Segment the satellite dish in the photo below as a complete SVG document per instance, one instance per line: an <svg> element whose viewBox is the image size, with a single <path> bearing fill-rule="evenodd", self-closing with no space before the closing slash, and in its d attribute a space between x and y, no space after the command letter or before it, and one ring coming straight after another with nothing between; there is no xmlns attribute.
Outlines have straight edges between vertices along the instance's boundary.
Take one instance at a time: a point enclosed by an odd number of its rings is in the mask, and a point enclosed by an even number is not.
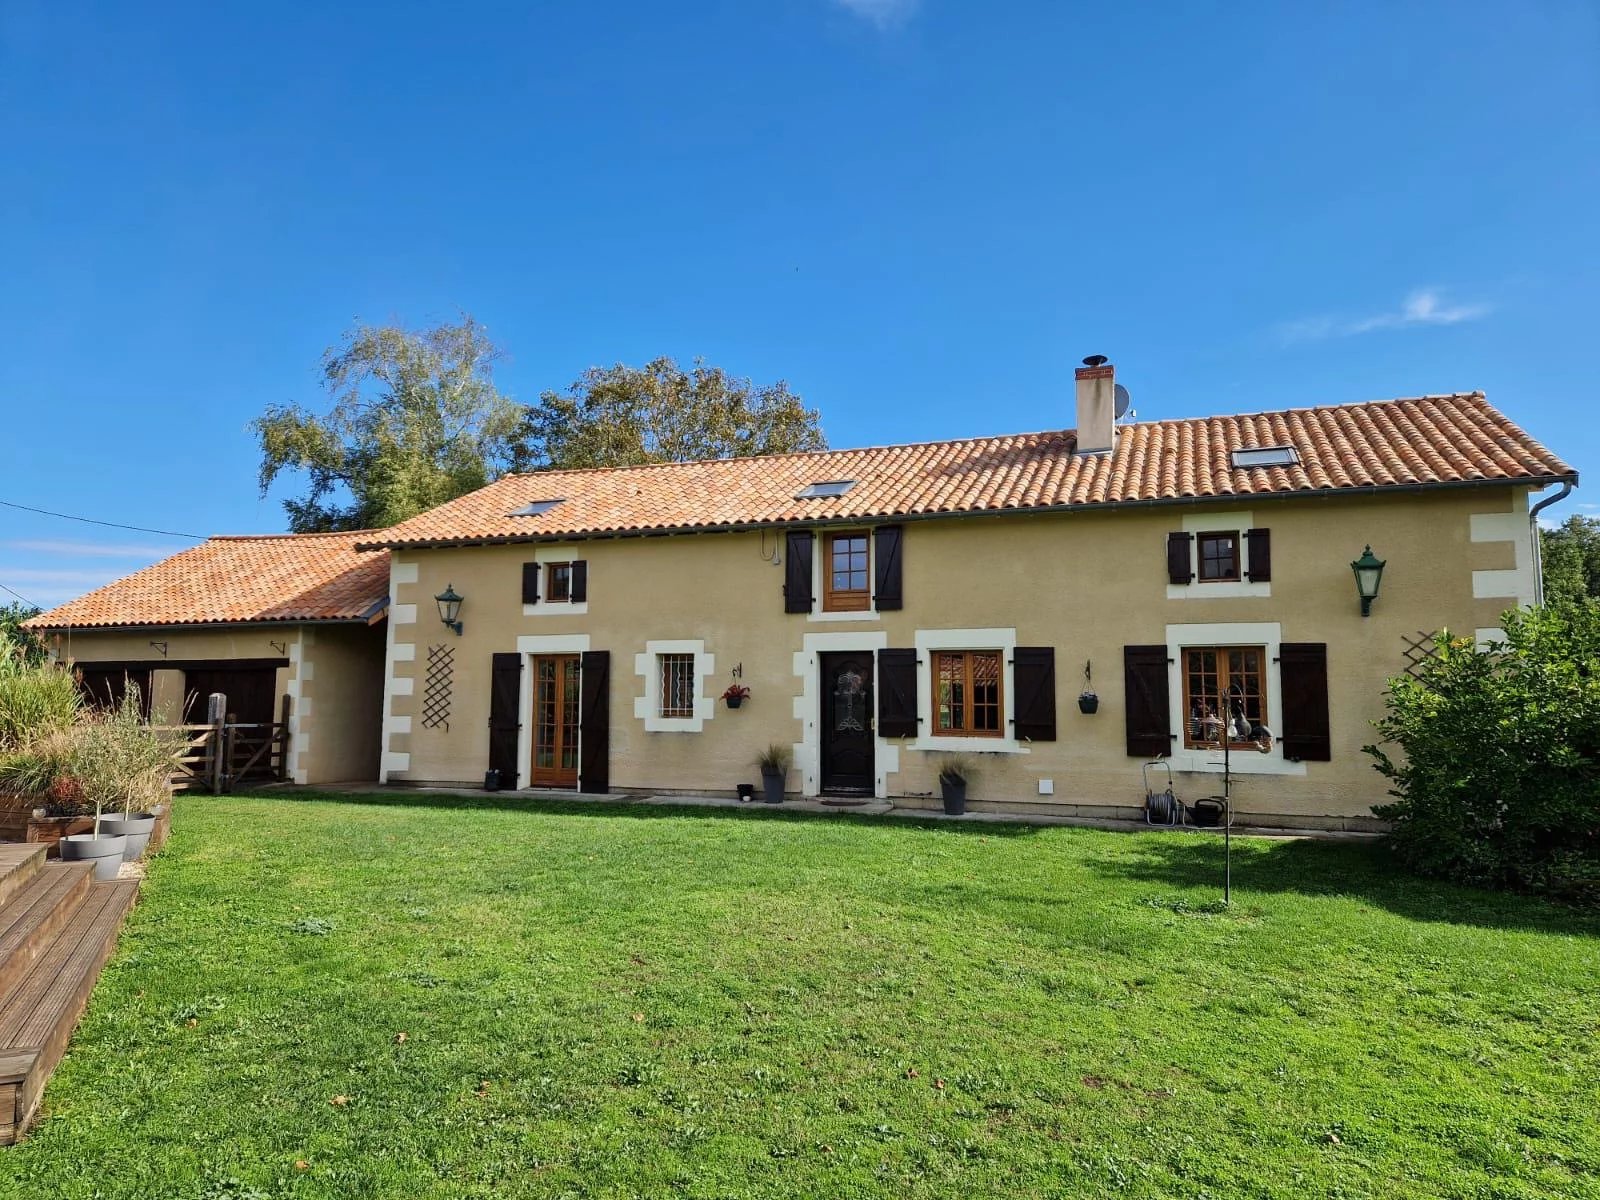
<svg viewBox="0 0 1600 1200"><path fill-rule="evenodd" d="M1127 413L1131 400L1130 392L1120 383L1114 385L1114 419L1120 419Z"/></svg>

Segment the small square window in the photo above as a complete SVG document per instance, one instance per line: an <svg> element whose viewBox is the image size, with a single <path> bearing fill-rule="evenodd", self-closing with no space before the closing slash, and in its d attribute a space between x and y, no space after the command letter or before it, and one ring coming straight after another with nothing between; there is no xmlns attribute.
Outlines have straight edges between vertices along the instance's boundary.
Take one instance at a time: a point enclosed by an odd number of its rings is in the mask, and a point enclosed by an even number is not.
<svg viewBox="0 0 1600 1200"><path fill-rule="evenodd" d="M855 480L834 480L816 482L807 486L797 493L796 498L801 499L826 498L842 496L855 486Z"/></svg>
<svg viewBox="0 0 1600 1200"><path fill-rule="evenodd" d="M660 675L660 717L665 718L692 719L695 714L695 655L691 653L671 653L658 656Z"/></svg>
<svg viewBox="0 0 1600 1200"><path fill-rule="evenodd" d="M570 562L546 564L546 592L548 602L553 603L571 602L572 565Z"/></svg>
<svg viewBox="0 0 1600 1200"><path fill-rule="evenodd" d="M561 498L534 501L512 512L506 515L532 517L541 516L563 502Z"/></svg>
<svg viewBox="0 0 1600 1200"><path fill-rule="evenodd" d="M1244 448L1234 450L1231 455L1232 465L1236 468L1269 467L1276 466L1293 466L1299 464L1298 452L1292 445L1272 447Z"/></svg>
<svg viewBox="0 0 1600 1200"><path fill-rule="evenodd" d="M1238 581L1242 578L1239 548L1239 534L1235 531L1199 533L1196 538L1199 558L1198 578L1200 582Z"/></svg>

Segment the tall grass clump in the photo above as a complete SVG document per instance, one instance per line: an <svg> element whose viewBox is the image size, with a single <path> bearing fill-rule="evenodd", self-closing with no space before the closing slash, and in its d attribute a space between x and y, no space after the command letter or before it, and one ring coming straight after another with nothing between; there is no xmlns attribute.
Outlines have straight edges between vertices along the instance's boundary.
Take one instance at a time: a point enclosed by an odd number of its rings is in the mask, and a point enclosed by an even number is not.
<svg viewBox="0 0 1600 1200"><path fill-rule="evenodd" d="M130 686L128 695L115 707L106 711L81 710L73 724L39 733L19 749L0 757L0 785L44 799L52 816L105 811L146 812L168 796L175 746L173 736L150 728L142 721L138 689Z"/></svg>
<svg viewBox="0 0 1600 1200"><path fill-rule="evenodd" d="M17 648L0 642L0 757L15 751L37 738L68 728L80 714L83 704L75 682L69 673L48 664L29 664Z"/></svg>

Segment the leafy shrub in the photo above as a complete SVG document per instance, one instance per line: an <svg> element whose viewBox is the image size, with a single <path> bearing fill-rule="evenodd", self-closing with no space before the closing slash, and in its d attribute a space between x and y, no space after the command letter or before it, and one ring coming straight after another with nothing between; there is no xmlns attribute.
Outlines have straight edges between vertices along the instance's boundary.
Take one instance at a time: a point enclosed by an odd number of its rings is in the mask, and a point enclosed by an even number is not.
<svg viewBox="0 0 1600 1200"><path fill-rule="evenodd" d="M18 749L37 736L68 727L80 713L82 702L75 682L69 673L46 663L29 662L15 646L0 642L0 755Z"/></svg>
<svg viewBox="0 0 1600 1200"><path fill-rule="evenodd" d="M1476 885L1527 889L1587 902L1600 902L1600 603L1585 601L1506 615L1504 644L1480 649L1470 640L1440 636L1434 656L1420 666L1417 678L1403 676L1389 681L1386 715L1375 723L1384 743L1399 747L1399 759L1377 746L1366 746L1398 801L1375 810L1393 824L1389 843L1412 870Z"/></svg>
<svg viewBox="0 0 1600 1200"><path fill-rule="evenodd" d="M75 723L37 733L20 748L0 757L0 784L46 799L45 808L53 815L73 815L101 810L147 811L168 795L175 746L171 736L149 728L140 718L138 694L132 692L121 704L108 712L79 711Z"/></svg>

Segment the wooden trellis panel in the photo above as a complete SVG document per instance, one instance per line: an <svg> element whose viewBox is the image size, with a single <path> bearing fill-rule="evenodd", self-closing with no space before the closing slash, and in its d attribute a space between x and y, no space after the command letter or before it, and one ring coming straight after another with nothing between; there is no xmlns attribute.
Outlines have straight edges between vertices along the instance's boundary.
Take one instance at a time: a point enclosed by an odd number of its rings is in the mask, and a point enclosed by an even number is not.
<svg viewBox="0 0 1600 1200"><path fill-rule="evenodd" d="M449 729L453 676L453 647L448 644L434 644L428 650L422 710L422 723L424 727Z"/></svg>
<svg viewBox="0 0 1600 1200"><path fill-rule="evenodd" d="M1404 646L1403 656L1406 661L1406 673L1414 678L1419 678L1421 665L1437 653L1437 648L1435 644L1436 634L1419 631L1414 639L1408 635L1400 635Z"/></svg>

